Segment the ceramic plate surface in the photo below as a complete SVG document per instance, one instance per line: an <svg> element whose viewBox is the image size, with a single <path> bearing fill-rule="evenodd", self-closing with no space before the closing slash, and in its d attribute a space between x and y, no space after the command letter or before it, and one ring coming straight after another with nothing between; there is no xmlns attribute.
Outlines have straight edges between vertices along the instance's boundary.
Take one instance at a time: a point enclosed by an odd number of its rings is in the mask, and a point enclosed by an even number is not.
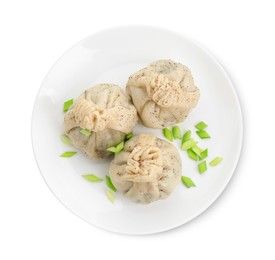
<svg viewBox="0 0 275 260"><path fill-rule="evenodd" d="M151 234L175 228L193 219L209 207L221 193L228 183L235 169L240 154L242 142L242 116L238 99L232 83L222 67L212 56L196 44L178 34L158 28L142 26L128 26L109 29L92 35L75 45L57 61L46 77L38 94L33 111L32 126L32 138L34 153L41 173L49 187L59 200L74 213L89 223L106 230L128 234ZM104 177L108 172L108 167L110 160L104 161L90 160L80 152L70 158L60 158L59 154L75 148L64 145L60 140L60 136L63 132L63 102L69 99L78 97L80 93L98 83L113 83L125 88L128 76L152 62L160 59L171 59L186 65L190 68L196 84L201 92L201 97L197 107L193 110L185 122L180 124L182 131L189 130L195 131L194 125L201 121L207 122L211 139L201 140L197 137L200 147L209 149L208 161L217 156L225 158L221 164L215 167L208 167L208 171L201 176L198 172L196 162L188 158L185 152L181 151L183 170L183 175L191 177L196 184L196 188L186 189L181 182L168 199L160 201L147 205L138 205L124 198L120 194L116 194L116 200L113 205L106 197L105 192L106 187L105 183L91 183L83 179L81 175L91 173ZM134 134L145 133L152 133L163 139L162 131L146 128L139 125L134 130ZM175 146L179 148L179 142L175 141Z"/></svg>

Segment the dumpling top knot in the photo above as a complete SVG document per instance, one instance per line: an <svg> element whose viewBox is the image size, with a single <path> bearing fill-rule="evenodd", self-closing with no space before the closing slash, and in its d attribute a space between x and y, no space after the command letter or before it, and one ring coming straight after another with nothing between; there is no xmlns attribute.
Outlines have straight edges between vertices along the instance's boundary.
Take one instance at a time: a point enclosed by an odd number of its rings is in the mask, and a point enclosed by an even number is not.
<svg viewBox="0 0 275 260"><path fill-rule="evenodd" d="M152 180L157 179L158 176L163 170L162 164L163 162L160 150L157 146L151 146L145 145L147 146L136 146L128 157L126 169L127 176L126 174L125 179L134 181L139 182L147 182Z"/></svg>
<svg viewBox="0 0 275 260"><path fill-rule="evenodd" d="M174 104L179 102L180 98L181 90L180 84L176 81L171 79L164 75L155 73L147 86L147 93L150 98L160 106L165 107L169 107Z"/></svg>
<svg viewBox="0 0 275 260"><path fill-rule="evenodd" d="M76 102L74 107L75 113L75 119L77 123L81 128L90 130L91 131L95 132L102 131L105 129L106 125L106 114L104 110L100 107L90 100L87 100L83 98L79 98Z"/></svg>

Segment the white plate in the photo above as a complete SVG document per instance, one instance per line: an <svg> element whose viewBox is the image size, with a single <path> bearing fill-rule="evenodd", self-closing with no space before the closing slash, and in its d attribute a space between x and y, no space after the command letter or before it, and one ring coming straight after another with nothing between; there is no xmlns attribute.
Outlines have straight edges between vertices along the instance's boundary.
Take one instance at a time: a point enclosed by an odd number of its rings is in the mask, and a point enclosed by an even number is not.
<svg viewBox="0 0 275 260"><path fill-rule="evenodd" d="M222 192L232 176L240 154L242 142L242 117L239 102L232 83L222 67L211 55L194 43L178 34L158 28L142 26L128 26L109 29L92 35L74 46L59 59L47 75L38 94L35 104L32 121L32 137L34 153L40 170L47 184L59 200L74 213L91 224L111 231L128 234L147 234L160 232L177 227L193 219L209 207ZM191 69L195 82L201 91L201 97L198 105L181 126L182 130L194 129L194 125L202 120L208 123L208 131L213 138L206 140L200 140L200 147L209 148L209 154L208 161L216 156L224 157L223 163L215 167L209 167L208 171L202 175L198 173L197 164L186 156L185 152L181 151L183 167L183 174L192 178L196 184L196 188L187 189L181 183L168 199L160 201L147 205L137 205L116 194L117 200L113 205L107 199L104 192L106 188L105 183L91 183L83 179L80 175L91 173L104 177L108 172L108 161L98 161L90 160L80 153L70 158L59 158L60 154L66 151L76 149L64 145L59 138L63 131L63 102L71 98L75 98L84 90L98 83L113 83L124 87L129 75L158 59L171 59L186 65ZM139 126L134 129L134 133L152 133L163 138L161 130L154 130ZM177 147L179 142L174 142Z"/></svg>

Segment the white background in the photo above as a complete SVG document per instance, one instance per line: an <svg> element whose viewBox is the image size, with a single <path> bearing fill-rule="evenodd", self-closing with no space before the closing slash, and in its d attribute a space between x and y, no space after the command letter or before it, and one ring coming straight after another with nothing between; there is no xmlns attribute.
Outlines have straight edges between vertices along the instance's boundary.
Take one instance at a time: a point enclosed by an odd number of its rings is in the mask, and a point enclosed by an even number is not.
<svg viewBox="0 0 275 260"><path fill-rule="evenodd" d="M275 43L274 32L275 16L271 1L173 1L124 1L120 0L112 1L57 1L29 1L0 1L0 78L1 138L0 221L0 259L134 259L164 259L171 258L196 259L274 259L275 205L274 134L275 88ZM142 236L127 236L110 233L89 225L68 211L51 193L41 176L36 165L32 151L30 126L32 109L37 91L44 77L57 58L76 42L99 30L113 26L127 24L143 24L154 25L177 31L199 42L216 56L231 76L239 95L242 106L245 126L243 150L238 167L230 183L220 198L203 214L191 222L177 229L156 235Z"/></svg>

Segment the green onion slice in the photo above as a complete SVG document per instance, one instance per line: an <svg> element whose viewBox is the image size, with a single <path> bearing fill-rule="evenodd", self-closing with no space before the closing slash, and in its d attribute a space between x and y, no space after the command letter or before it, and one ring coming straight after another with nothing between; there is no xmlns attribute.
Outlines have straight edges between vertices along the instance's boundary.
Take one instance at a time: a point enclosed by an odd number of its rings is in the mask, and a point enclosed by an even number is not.
<svg viewBox="0 0 275 260"><path fill-rule="evenodd" d="M205 130L199 130L201 131L196 131L197 135L202 139L212 138L211 137Z"/></svg>
<svg viewBox="0 0 275 260"><path fill-rule="evenodd" d="M167 128L164 128L163 130L163 134L166 138L172 142L173 140L172 132Z"/></svg>
<svg viewBox="0 0 275 260"><path fill-rule="evenodd" d="M181 131L179 126L174 126L172 129L173 138L176 139L181 139Z"/></svg>
<svg viewBox="0 0 275 260"><path fill-rule="evenodd" d="M197 154L193 151L191 150L193 149L189 149L188 148L187 153L189 157L190 158L196 161L198 160L198 158Z"/></svg>
<svg viewBox="0 0 275 260"><path fill-rule="evenodd" d="M195 146L198 142L197 142L192 139L191 139L189 140L188 140L183 143L182 142L181 149L183 150L187 150Z"/></svg>
<svg viewBox="0 0 275 260"><path fill-rule="evenodd" d="M63 107L63 111L66 112L68 111L70 107L73 103L73 99L71 99L69 100L65 102L64 101Z"/></svg>
<svg viewBox="0 0 275 260"><path fill-rule="evenodd" d="M106 175L106 183L109 188L115 192L117 191L115 187L112 182L110 177Z"/></svg>
<svg viewBox="0 0 275 260"><path fill-rule="evenodd" d="M77 153L78 152L72 151L67 151L69 152L64 152L64 153L59 156L61 157L71 157Z"/></svg>
<svg viewBox="0 0 275 260"><path fill-rule="evenodd" d="M200 174L205 173L203 172L207 171L207 166L206 161L204 161L199 164L198 165L198 169Z"/></svg>
<svg viewBox="0 0 275 260"><path fill-rule="evenodd" d="M223 159L224 158L218 157L214 158L209 164L212 166L215 166L219 164Z"/></svg>
<svg viewBox="0 0 275 260"><path fill-rule="evenodd" d="M195 125L195 127L199 130L203 130L208 127L208 125L202 121Z"/></svg>
<svg viewBox="0 0 275 260"><path fill-rule="evenodd" d="M90 130L86 129L81 129L80 132L81 133L86 136L88 137L91 136L92 132Z"/></svg>
<svg viewBox="0 0 275 260"><path fill-rule="evenodd" d="M132 138L133 137L133 133L130 133L126 135L124 140L125 142Z"/></svg>
<svg viewBox="0 0 275 260"><path fill-rule="evenodd" d="M112 153L118 154L124 147L124 141L123 141L116 146L107 148L106 150L110 152L114 152Z"/></svg>
<svg viewBox="0 0 275 260"><path fill-rule="evenodd" d="M181 179L183 184L188 188L192 187L196 187L195 183L192 181L192 179L186 176L182 176Z"/></svg>
<svg viewBox="0 0 275 260"><path fill-rule="evenodd" d="M116 148L116 153L119 153L124 147L124 141L123 141L117 145Z"/></svg>
<svg viewBox="0 0 275 260"><path fill-rule="evenodd" d="M185 132L182 138L182 143L186 142L186 141L190 140L191 136L191 130L189 130Z"/></svg>
<svg viewBox="0 0 275 260"><path fill-rule="evenodd" d="M200 154L199 159L201 160L205 159L208 155L208 149L203 150Z"/></svg>
<svg viewBox="0 0 275 260"><path fill-rule="evenodd" d="M61 135L60 138L63 143L67 145L70 145L71 143L71 142L70 138L66 135L64 134L65 135Z"/></svg>
<svg viewBox="0 0 275 260"><path fill-rule="evenodd" d="M115 202L115 196L110 190L106 189L105 193L110 202L113 203Z"/></svg>
<svg viewBox="0 0 275 260"><path fill-rule="evenodd" d="M116 147L110 147L106 149L107 151L111 152L116 153Z"/></svg>
<svg viewBox="0 0 275 260"><path fill-rule="evenodd" d="M198 155L199 156L200 156L202 151L203 151L201 148L196 145L192 147L192 151Z"/></svg>
<svg viewBox="0 0 275 260"><path fill-rule="evenodd" d="M91 182L98 182L102 181L102 178L100 178L93 174L88 174L86 175L82 175L82 177Z"/></svg>

